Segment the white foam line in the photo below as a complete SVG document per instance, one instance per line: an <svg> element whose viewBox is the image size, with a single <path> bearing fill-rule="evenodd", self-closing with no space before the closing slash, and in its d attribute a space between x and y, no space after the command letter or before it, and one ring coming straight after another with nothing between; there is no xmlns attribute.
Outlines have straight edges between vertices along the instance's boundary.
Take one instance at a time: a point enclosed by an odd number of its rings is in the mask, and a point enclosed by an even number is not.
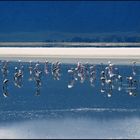
<svg viewBox="0 0 140 140"><path fill-rule="evenodd" d="M57 46L55 47L60 46L80 46L78 47L83 46L101 46L99 47L104 46L120 46L124 47L131 46L135 47L136 46L140 46L140 42L134 42L136 43L132 42L0 42L0 46L4 47L5 46Z"/></svg>
<svg viewBox="0 0 140 140"><path fill-rule="evenodd" d="M28 113L26 112L31 113L35 113L50 112L83 112L87 111L85 112L90 111L101 112L105 111L118 112L137 112L135 111L139 112L140 110L140 109L134 109L120 108L72 108L70 109L58 109L44 110L37 110L23 111L0 111L0 114L7 113L5 114L14 113L12 114L19 113Z"/></svg>

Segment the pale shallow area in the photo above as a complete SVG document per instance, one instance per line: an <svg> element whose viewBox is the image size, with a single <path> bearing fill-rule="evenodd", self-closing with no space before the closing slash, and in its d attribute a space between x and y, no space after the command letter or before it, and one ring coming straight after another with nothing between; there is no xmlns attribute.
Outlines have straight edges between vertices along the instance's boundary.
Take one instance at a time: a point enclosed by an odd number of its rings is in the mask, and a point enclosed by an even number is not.
<svg viewBox="0 0 140 140"><path fill-rule="evenodd" d="M140 138L140 118L135 117L131 118L111 119L86 118L81 117L77 118L71 118L55 119L35 120L11 123L2 125L0 125L0 138L16 139L17 138L21 139L22 138L28 139L29 138L35 138L33 139L40 138L48 138L52 139L57 138L85 138L113 138Z"/></svg>

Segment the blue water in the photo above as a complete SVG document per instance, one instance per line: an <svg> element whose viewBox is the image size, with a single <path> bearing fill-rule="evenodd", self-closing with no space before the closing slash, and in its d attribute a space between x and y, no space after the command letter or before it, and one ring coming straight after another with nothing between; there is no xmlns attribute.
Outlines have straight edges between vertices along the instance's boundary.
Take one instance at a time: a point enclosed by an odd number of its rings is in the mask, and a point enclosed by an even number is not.
<svg viewBox="0 0 140 140"><path fill-rule="evenodd" d="M69 89L68 88L68 83L70 82L71 78L70 74L66 71L72 67L76 67L76 64L70 65L72 64L62 64L61 69L61 75L60 80L54 80L52 75L51 72L51 63L49 66L49 74L47 75L43 72L42 79L41 77L42 85L40 89L40 96L35 96L35 92L36 90L35 85L35 81L28 81L29 77L28 63L24 63L24 70L23 87L19 88L15 87L13 79L14 75L14 67L19 65L18 64L13 62L9 64L9 71L7 79L8 78L9 79L8 86L9 96L8 98L4 98L2 93L1 95L0 108L2 110L15 110L31 110L54 109L60 109L83 108L122 108L139 109L140 106L139 101L140 100L139 93L140 90L139 85L140 84L139 77L139 66L137 66L137 76L133 76L137 81L137 85L138 85L135 91L137 95L135 96L129 96L128 92L127 91L127 82L126 77L132 76L132 66L128 65L117 65L118 69L119 69L119 73L123 75L123 81L122 90L120 91L117 89L119 85L116 83L114 83L114 88L112 91L112 97L108 99L107 93L102 93L100 92L101 86L100 78L101 66L99 65L96 66L96 80L94 83L94 87L90 86L90 83L88 79L85 80L84 83L80 83L80 81L76 81L73 88ZM43 71L44 69L44 64L42 63L40 67ZM1 76L1 84L2 82L2 74ZM105 68L107 65L102 66Z"/></svg>
<svg viewBox="0 0 140 140"><path fill-rule="evenodd" d="M9 79L8 86L9 95L6 99L3 95L1 89L0 102L0 137L3 138L140 138L140 124L139 126L140 119L140 109L139 82L140 65L136 66L137 75L133 76L132 73L132 66L128 65L114 65L119 68L119 72L123 75L123 77L131 76L137 80L138 86L136 90L136 96L130 96L126 90L127 84L125 78L124 78L122 90L120 91L117 90L117 86L113 89L112 96L109 98L106 93L101 93L100 90L101 84L100 86L99 76L101 68L101 65L96 65L97 73L97 78L94 87L92 87L87 79L84 83L76 82L74 87L68 90L68 83L71 78L67 71L69 69L72 67L76 67L76 64L61 64L61 75L60 80L54 80L50 70L52 64L49 64L49 75L42 74L42 85L40 91L40 96L35 96L35 92L36 90L34 81L28 81L29 75L28 67L30 63L23 63L24 67L23 87L19 88L15 86L13 81L14 67L19 65L17 62L9 62L8 69L9 67L9 72L7 78ZM39 66L43 71L44 65L43 63ZM1 84L0 88L2 88L2 73L0 78ZM106 64L102 67L105 68Z"/></svg>
<svg viewBox="0 0 140 140"><path fill-rule="evenodd" d="M0 4L0 41L44 41L48 40L55 41L53 40L61 41L76 40L78 37L80 42L81 40L96 41L118 41L120 42L131 41L135 42L140 41L139 35L140 29L140 19L138 18L140 14L140 1L75 1L70 1L66 2L62 1L8 1L1 1Z"/></svg>

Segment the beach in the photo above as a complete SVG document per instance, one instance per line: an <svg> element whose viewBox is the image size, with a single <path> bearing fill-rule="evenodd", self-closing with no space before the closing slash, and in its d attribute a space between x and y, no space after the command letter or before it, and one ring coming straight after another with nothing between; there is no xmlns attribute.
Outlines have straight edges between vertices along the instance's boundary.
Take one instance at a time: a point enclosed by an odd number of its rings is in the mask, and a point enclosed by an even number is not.
<svg viewBox="0 0 140 140"><path fill-rule="evenodd" d="M84 48L76 47L77 48L71 47L67 47L69 48L63 47L56 47L52 48L44 47L46 48L40 47L1 47L0 50L0 59L15 61L19 59L26 62L31 60L34 61L39 61L44 62L46 59L50 61L61 61L64 63L76 63L79 61L84 63L88 61L90 63L106 63L109 61L113 62L117 64L131 64L132 61L136 61L138 64L140 61L140 48L119 48L121 47L115 48L92 48L88 47Z"/></svg>

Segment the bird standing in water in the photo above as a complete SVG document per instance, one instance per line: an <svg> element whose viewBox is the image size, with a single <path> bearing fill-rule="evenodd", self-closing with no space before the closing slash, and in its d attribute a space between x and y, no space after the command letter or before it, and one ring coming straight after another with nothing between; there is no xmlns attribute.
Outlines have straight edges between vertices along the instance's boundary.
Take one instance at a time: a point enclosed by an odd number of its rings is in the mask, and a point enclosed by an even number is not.
<svg viewBox="0 0 140 140"><path fill-rule="evenodd" d="M42 85L41 79L42 77L42 72L40 68L39 67L39 62L35 65L34 72L34 79L36 88L35 86L36 89L35 94L37 96L41 95L40 94L40 89Z"/></svg>
<svg viewBox="0 0 140 140"><path fill-rule="evenodd" d="M89 77L90 84L93 88L95 86L96 74L96 67L97 66L94 65L90 66L89 70L90 68Z"/></svg>
<svg viewBox="0 0 140 140"><path fill-rule="evenodd" d="M33 81L33 70L32 61L29 62L29 68L28 66L29 72L29 76L28 81Z"/></svg>
<svg viewBox="0 0 140 140"><path fill-rule="evenodd" d="M136 61L134 61L132 65L132 73L134 77L136 74Z"/></svg>
<svg viewBox="0 0 140 140"><path fill-rule="evenodd" d="M21 62L21 60L17 61L19 62L19 66L17 67L15 67L14 79L14 83L16 87L21 88L23 85L23 79L24 67Z"/></svg>
<svg viewBox="0 0 140 140"><path fill-rule="evenodd" d="M46 75L49 73L48 66L49 63L46 59L44 67L44 71Z"/></svg>
<svg viewBox="0 0 140 140"><path fill-rule="evenodd" d="M60 75L61 77L60 71L61 67L60 69L61 63L57 61L57 62L52 64L51 72L54 80L60 80Z"/></svg>
<svg viewBox="0 0 140 140"><path fill-rule="evenodd" d="M3 78L2 88L3 94L4 97L8 97L9 96L8 89L8 83L9 81L7 77L9 72L8 69L8 61L2 61L2 66L1 70Z"/></svg>
<svg viewBox="0 0 140 140"><path fill-rule="evenodd" d="M71 76L71 79L68 84L68 88L72 88L77 80L78 80L75 68L72 68L68 70L68 72Z"/></svg>

